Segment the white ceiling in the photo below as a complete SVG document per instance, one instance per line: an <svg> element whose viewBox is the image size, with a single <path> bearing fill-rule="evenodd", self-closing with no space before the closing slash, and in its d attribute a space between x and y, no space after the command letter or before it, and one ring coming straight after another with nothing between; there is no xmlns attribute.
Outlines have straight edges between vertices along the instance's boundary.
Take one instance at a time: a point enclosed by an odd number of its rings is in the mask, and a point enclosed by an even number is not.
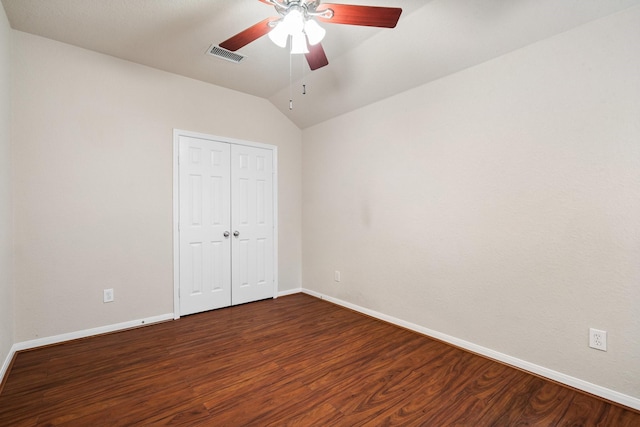
<svg viewBox="0 0 640 427"><path fill-rule="evenodd" d="M329 66L310 72L302 56L292 57L293 87L289 85L289 54L264 37L239 50L247 58L238 64L205 55L210 45L217 44L263 19L276 14L272 7L256 0L1 0L12 28L210 83L267 99L302 129L349 111L491 59L526 45L568 30L582 24L639 4L640 0L359 0L332 1L338 3L401 7L403 13L395 30L326 24L327 35L323 43L329 62ZM294 108L289 110L289 92L293 92ZM302 95L302 79L306 85L307 95Z"/></svg>

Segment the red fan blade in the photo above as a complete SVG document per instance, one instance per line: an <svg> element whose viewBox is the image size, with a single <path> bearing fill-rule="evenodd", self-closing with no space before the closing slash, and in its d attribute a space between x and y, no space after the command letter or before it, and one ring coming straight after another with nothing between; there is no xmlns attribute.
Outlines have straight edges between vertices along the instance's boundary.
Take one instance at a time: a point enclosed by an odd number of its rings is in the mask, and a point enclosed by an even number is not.
<svg viewBox="0 0 640 427"><path fill-rule="evenodd" d="M321 12L327 9L332 9L334 13L333 17L329 19L318 17L317 19L323 22L341 24L390 28L395 28L402 12L402 8L397 8L370 6L366 6L322 3L316 11Z"/></svg>
<svg viewBox="0 0 640 427"><path fill-rule="evenodd" d="M235 51L246 45L267 34L272 28L267 24L278 19L277 17L270 17L250 27L230 38L219 44L219 46L230 51Z"/></svg>
<svg viewBox="0 0 640 427"><path fill-rule="evenodd" d="M328 65L328 60L322 45L319 43L315 45L308 45L309 53L306 53L305 56L311 70L315 70L322 67Z"/></svg>

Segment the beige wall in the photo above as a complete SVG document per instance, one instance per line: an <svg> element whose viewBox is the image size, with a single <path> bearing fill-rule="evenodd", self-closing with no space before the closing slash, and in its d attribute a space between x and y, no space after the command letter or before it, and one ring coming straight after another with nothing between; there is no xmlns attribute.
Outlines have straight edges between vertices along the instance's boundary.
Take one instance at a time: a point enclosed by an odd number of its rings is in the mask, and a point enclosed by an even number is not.
<svg viewBox="0 0 640 427"><path fill-rule="evenodd" d="M640 8L635 8L538 43L303 131L303 287L434 330L640 399L640 50ZM587 347L589 326L609 331L609 349L605 353ZM333 282L334 269L342 272L341 283Z"/></svg>
<svg viewBox="0 0 640 427"><path fill-rule="evenodd" d="M12 256L12 218L11 195L10 128L11 113L10 108L10 65L11 31L3 8L0 5L0 369L6 359L13 343L14 331Z"/></svg>
<svg viewBox="0 0 640 427"><path fill-rule="evenodd" d="M173 128L277 145L279 157L279 290L300 288L301 251L300 171L301 131L265 100L149 68L14 30L13 126L14 134L16 277L16 341L23 341L165 314L173 312L172 197ZM102 304L103 288L115 288L115 303Z"/></svg>

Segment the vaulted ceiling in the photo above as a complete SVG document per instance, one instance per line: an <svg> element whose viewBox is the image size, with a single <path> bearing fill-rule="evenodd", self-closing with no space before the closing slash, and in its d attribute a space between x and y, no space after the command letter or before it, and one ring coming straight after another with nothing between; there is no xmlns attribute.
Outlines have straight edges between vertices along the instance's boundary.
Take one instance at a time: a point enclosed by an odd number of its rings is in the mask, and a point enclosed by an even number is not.
<svg viewBox="0 0 640 427"><path fill-rule="evenodd" d="M246 58L238 64L206 55L209 48L265 18L277 15L272 6L254 0L1 0L12 28L267 99L302 129L357 108L472 66L585 23L639 4L640 0L363 0L332 0L333 3L400 7L404 10L395 30L330 24L322 24L328 32L323 44L330 65L310 72L302 55L289 57L287 51L276 46L265 36L239 50ZM288 109L290 95L293 99L293 110ZM306 84L306 94L302 95L302 84Z"/></svg>

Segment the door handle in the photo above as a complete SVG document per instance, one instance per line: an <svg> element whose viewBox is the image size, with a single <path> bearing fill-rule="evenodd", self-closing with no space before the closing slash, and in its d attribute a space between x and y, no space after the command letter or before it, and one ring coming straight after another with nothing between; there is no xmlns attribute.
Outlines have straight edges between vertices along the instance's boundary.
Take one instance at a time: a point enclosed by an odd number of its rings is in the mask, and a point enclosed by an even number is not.
<svg viewBox="0 0 640 427"><path fill-rule="evenodd" d="M231 235L230 234L228 231L225 231L223 234L224 237L227 238Z"/></svg>
<svg viewBox="0 0 640 427"><path fill-rule="evenodd" d="M237 231L234 231L233 235L234 237L238 237L240 235L239 231L235 230Z"/></svg>

